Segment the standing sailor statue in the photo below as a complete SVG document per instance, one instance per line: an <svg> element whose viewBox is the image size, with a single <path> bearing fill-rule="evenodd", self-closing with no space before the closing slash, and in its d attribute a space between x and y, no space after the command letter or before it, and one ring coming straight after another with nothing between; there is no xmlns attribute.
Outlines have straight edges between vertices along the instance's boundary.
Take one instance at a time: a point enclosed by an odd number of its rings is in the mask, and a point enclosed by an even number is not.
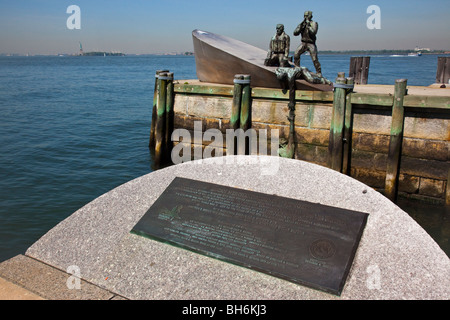
<svg viewBox="0 0 450 320"><path fill-rule="evenodd" d="M307 51L309 52L316 70L317 76L322 78L321 66L318 60L317 51L316 41L316 37L318 29L318 23L312 20L312 12L307 10L304 14L304 19L297 27L294 31L294 36L301 35L301 43L296 50L294 56L294 62L295 66L300 67L300 55Z"/></svg>
<svg viewBox="0 0 450 320"><path fill-rule="evenodd" d="M268 55L264 62L264 66L278 66L275 72L283 90L289 90L289 101L288 105L289 111L288 119L290 123L289 136L287 140L287 144L280 146L279 152L280 156L288 158L295 158L297 146L295 131L295 107L296 103L295 99L296 83L296 79L303 79L310 83L325 84L331 85L332 83L322 76L321 67L317 57L316 36L318 29L318 23L312 20L312 12L307 10L304 14L304 20L297 27L294 31L294 36L302 35L301 43L294 53L294 67L289 62L289 51L290 39L284 32L284 26L281 24L277 25L277 33L271 40ZM312 73L305 67L301 67L300 62L300 55L307 51L310 53L314 65L316 70L316 74Z"/></svg>
<svg viewBox="0 0 450 320"><path fill-rule="evenodd" d="M316 36L318 29L318 23L312 20L312 12L307 10L304 14L304 20L297 27L294 31L294 36L302 35L301 43L296 50L294 56L294 66L290 62L292 57L289 57L290 43L290 37L286 34L283 23L276 26L276 33L271 39L267 56L264 62L265 66L279 67L276 71L277 77L283 84L285 89L293 86L296 79L303 79L310 83L319 84L326 84L331 85L330 81L322 76L321 66L318 59L316 41ZM310 54L317 73L314 73L300 65L300 55L306 52L307 50Z"/></svg>

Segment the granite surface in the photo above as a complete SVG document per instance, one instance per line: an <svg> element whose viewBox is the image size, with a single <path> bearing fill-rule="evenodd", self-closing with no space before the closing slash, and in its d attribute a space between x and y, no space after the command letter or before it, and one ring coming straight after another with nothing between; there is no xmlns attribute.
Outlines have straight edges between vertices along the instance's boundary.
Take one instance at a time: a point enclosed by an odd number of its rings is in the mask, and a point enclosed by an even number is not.
<svg viewBox="0 0 450 320"><path fill-rule="evenodd" d="M39 300L43 299L52 300L103 300L120 299L123 298L107 290L98 287L77 277L76 273L72 273L73 269L69 269L69 273L58 269L29 257L23 255L19 255L0 263L0 280L7 281L22 291L18 291L16 295L11 290L10 286L5 287L0 281L0 291L3 287L6 291L4 295L5 299L20 300Z"/></svg>
<svg viewBox="0 0 450 320"><path fill-rule="evenodd" d="M128 299L450 299L450 260L426 232L406 213L378 192L351 178L329 169L306 162L275 157L232 156L189 162L159 170L138 178L116 188L101 196L77 211L52 229L26 251L27 256L64 271L73 265L78 269L83 280ZM344 289L340 297L302 286L255 271L234 265L132 234L129 232L175 177L182 177L322 204L368 213L369 217Z"/></svg>

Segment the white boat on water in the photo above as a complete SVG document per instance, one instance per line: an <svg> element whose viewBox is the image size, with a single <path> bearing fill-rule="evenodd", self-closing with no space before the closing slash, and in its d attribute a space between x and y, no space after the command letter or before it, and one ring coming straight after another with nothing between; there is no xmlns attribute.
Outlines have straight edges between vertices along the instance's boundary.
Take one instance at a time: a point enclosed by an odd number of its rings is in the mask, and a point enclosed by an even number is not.
<svg viewBox="0 0 450 320"><path fill-rule="evenodd" d="M417 52L411 52L406 55L402 55L396 54L390 55L390 57L417 57L422 55L423 54L419 52L415 53Z"/></svg>

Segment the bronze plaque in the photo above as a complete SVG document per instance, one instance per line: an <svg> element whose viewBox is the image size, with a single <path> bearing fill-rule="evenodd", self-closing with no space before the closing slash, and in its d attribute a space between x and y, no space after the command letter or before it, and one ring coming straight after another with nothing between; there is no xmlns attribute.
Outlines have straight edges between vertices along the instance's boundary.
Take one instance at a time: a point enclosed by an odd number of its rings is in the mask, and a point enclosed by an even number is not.
<svg viewBox="0 0 450 320"><path fill-rule="evenodd" d="M176 177L135 226L131 232L241 266L337 295L341 294L364 228L367 220L368 214L288 198Z"/></svg>

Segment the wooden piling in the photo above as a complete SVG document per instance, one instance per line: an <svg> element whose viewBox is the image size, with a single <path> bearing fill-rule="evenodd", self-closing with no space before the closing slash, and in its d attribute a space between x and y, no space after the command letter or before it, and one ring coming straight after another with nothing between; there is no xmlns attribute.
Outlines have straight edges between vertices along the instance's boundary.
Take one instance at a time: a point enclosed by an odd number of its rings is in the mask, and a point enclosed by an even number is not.
<svg viewBox="0 0 450 320"><path fill-rule="evenodd" d="M239 128L240 126L240 114L241 110L242 92L242 86L243 75L237 74L239 75L235 75L234 82L233 94L232 107L232 112L230 120L230 125L231 129L235 130Z"/></svg>
<svg viewBox="0 0 450 320"><path fill-rule="evenodd" d="M438 83L449 84L450 76L450 57L438 57L438 63L436 77L436 83Z"/></svg>
<svg viewBox="0 0 450 320"><path fill-rule="evenodd" d="M340 172L342 171L343 151L343 134L345 114L346 96L346 90L344 85L346 84L345 73L339 73L335 83L334 94L332 117L330 127L330 134L328 152L329 153L328 160L328 166L332 169Z"/></svg>
<svg viewBox="0 0 450 320"><path fill-rule="evenodd" d="M401 154L403 138L404 120L404 110L403 101L406 94L407 80L405 79L397 79L395 85L392 113L392 120L390 137L389 150L387 162L386 178L385 183L385 196L394 202L397 200L399 174L400 170Z"/></svg>
<svg viewBox="0 0 450 320"><path fill-rule="evenodd" d="M366 57L351 57L350 60L349 77L353 77L355 85L356 84L367 84L368 80L369 69L370 63L370 57L368 56Z"/></svg>
<svg viewBox="0 0 450 320"><path fill-rule="evenodd" d="M240 128L245 132L251 128L251 94L252 96L251 87L251 75L243 75L243 79L242 81L243 85L242 90L242 97L240 111ZM249 135L248 139L245 139L245 145L238 145L239 154L244 154L248 155L250 151L251 139Z"/></svg>
<svg viewBox="0 0 450 320"><path fill-rule="evenodd" d="M445 199L445 203L448 208L450 208L450 169L449 167L447 180L446 187L446 192Z"/></svg>
<svg viewBox="0 0 450 320"><path fill-rule="evenodd" d="M409 89L411 95L404 96L403 104L407 112L411 111L414 121L421 126L410 128L412 132L404 134L415 138L405 140L403 153L408 152L407 163L402 158L400 176L407 175L400 181L399 188L408 193L415 193L414 198L435 198L444 203L447 178L446 136L439 134L448 122L445 114L450 108L448 97L433 94L436 89L423 88L423 92ZM352 92L346 93L343 154L343 172L345 172L345 157L348 153L353 177L377 189L385 189L387 162L387 154L389 149L390 127L386 130L381 126L377 126L377 122L386 118L386 107L392 110L394 102L394 81L390 87L358 91L358 87ZM311 106L297 111L296 119L301 115L301 122L307 118L308 129L296 128L298 137L302 137L301 154L296 154L303 159L327 166L327 156L328 140L333 138L329 131L324 138L322 128L326 125L330 129L330 118L333 104L334 92L309 91L297 90L295 102ZM253 117L252 127L285 130L287 135L289 128L289 121L285 120L287 115L274 117L270 108L265 107L271 104L287 105L288 99L287 94L279 89L254 87L252 91L252 107L264 107L264 112L258 115L259 122ZM183 107L185 103L218 104L217 97L229 100L230 108L233 95L233 86L193 82L175 84L176 103ZM199 110L198 108L188 108L188 117L199 118L217 127L222 125L223 108ZM352 114L356 126L356 107L358 107L358 121L365 126L363 131L353 132L353 138L358 139L351 144L347 137L351 137L351 122L347 121ZM176 114L176 120L188 130L190 121L184 114ZM330 113L328 120L324 117L310 118L319 111L323 112L326 108ZM382 181L380 186L379 179L379 165L384 165ZM391 122L391 114L388 109L387 119ZM230 147L225 153L232 154ZM231 108L227 116L230 120ZM286 147L279 149L284 153ZM347 77L347 86L351 83ZM409 119L405 113L405 122ZM349 106L354 107L351 113ZM227 129L229 121L225 121Z"/></svg>
<svg viewBox="0 0 450 320"><path fill-rule="evenodd" d="M156 126L157 110L158 90L158 77L160 73L170 72L168 71L170 70L157 70L155 73L154 94L153 99L152 112L151 127L149 141L149 148L154 148L155 146L155 130Z"/></svg>
<svg viewBox="0 0 450 320"><path fill-rule="evenodd" d="M157 166L161 163L163 159L165 139L165 126L166 122L165 119L167 96L167 79L168 81L167 73L160 73L158 77L158 93L157 110L155 130L155 163Z"/></svg>
<svg viewBox="0 0 450 320"><path fill-rule="evenodd" d="M343 147L343 154L342 173L350 176L351 163L352 141L352 133L353 121L352 108L351 97L352 99L351 93L352 89L348 89L346 97L345 114L344 124ZM354 78L347 78L346 84L350 86L354 85Z"/></svg>
<svg viewBox="0 0 450 320"><path fill-rule="evenodd" d="M174 90L173 77L173 73L169 72L167 75L167 82L166 105L165 119L166 121L165 128L165 155L170 155L173 145L171 138L172 133L174 129Z"/></svg>
<svg viewBox="0 0 450 320"><path fill-rule="evenodd" d="M242 97L240 113L240 128L244 130L245 131L251 127L251 88L250 84L251 80L251 76L249 75L244 75L243 78Z"/></svg>

